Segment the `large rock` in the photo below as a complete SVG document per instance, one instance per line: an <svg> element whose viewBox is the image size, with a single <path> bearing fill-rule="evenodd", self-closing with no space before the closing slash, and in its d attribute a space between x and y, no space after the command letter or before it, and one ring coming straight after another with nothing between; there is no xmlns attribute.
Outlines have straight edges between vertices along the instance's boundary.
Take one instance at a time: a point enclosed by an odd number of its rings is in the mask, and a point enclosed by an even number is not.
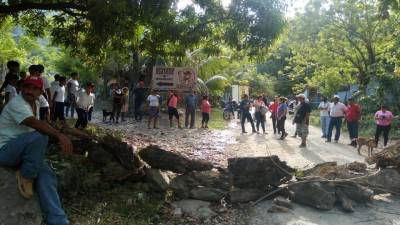
<svg viewBox="0 0 400 225"><path fill-rule="evenodd" d="M171 171L177 173L186 173L194 171L204 171L211 170L214 166L210 163L205 161L199 160L192 160L179 154L161 149L159 146L152 145L143 149L139 152L139 156L148 164L153 168L167 171Z"/></svg>
<svg viewBox="0 0 400 225"><path fill-rule="evenodd" d="M290 186L291 198L292 201L301 204L307 205L318 209L325 210L330 210L334 208L335 202L336 200L335 187L329 185L325 183L317 182L308 182L304 183L300 183L295 185Z"/></svg>
<svg viewBox="0 0 400 225"><path fill-rule="evenodd" d="M153 190L158 192L162 192L166 191L169 187L170 183L170 180L166 173L165 173L160 170L150 168L146 168L145 172L146 176L145 175L146 182L147 182L152 185L151 186Z"/></svg>
<svg viewBox="0 0 400 225"><path fill-rule="evenodd" d="M180 209L183 213L195 218L202 219L206 219L210 217L215 216L216 214L210 207L210 203L205 201L186 199L188 200L183 200L172 203L172 206L176 209Z"/></svg>
<svg viewBox="0 0 400 225"><path fill-rule="evenodd" d="M252 188L265 189L271 186L276 187L284 183L292 178L292 174L295 170L287 166L286 162L281 161L277 156L272 156L270 157L239 158L232 158L228 159L228 168L232 178L233 186L240 188Z"/></svg>
<svg viewBox="0 0 400 225"><path fill-rule="evenodd" d="M371 185L372 190L373 189L378 187L379 191L385 192L385 190L390 192L399 193L400 193L400 173L395 169L383 169L376 174L369 177L367 181L367 185Z"/></svg>
<svg viewBox="0 0 400 225"><path fill-rule="evenodd" d="M193 199L216 202L220 200L225 197L226 193L226 192L216 188L202 187L199 187L192 189L189 194L189 197Z"/></svg>
<svg viewBox="0 0 400 225"><path fill-rule="evenodd" d="M17 183L15 175L15 171L10 171L0 167L0 191L1 195L0 202L0 225L40 225L42 220L41 211L37 199L27 200L21 197L17 187Z"/></svg>

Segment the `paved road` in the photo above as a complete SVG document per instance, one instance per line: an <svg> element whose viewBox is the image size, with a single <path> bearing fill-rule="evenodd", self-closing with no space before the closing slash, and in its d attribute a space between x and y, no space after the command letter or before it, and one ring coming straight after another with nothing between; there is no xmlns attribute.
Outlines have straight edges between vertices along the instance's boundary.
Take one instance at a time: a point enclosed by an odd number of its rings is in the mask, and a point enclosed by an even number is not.
<svg viewBox="0 0 400 225"><path fill-rule="evenodd" d="M344 133L338 143L325 143L325 139L321 139L321 132L319 128L314 127L310 127L310 134L307 148L301 149L298 147L301 142L299 138L292 138L291 135L293 135L296 127L290 123L286 123L286 128L289 135L284 141L278 140L279 136L273 134L270 120L267 121L267 129L268 134L251 134L251 131L247 134L241 134L239 121L235 120L230 123L229 127L235 129L237 144L229 146L229 154L238 157L253 157L268 156L268 151L273 155L278 155L281 160L285 160L290 166L298 168L309 167L319 163L330 161L335 161L341 164L356 161L363 162L367 153L366 149L361 150L363 155L359 156L355 148L347 146L349 139ZM252 130L249 122L246 127L247 132Z"/></svg>

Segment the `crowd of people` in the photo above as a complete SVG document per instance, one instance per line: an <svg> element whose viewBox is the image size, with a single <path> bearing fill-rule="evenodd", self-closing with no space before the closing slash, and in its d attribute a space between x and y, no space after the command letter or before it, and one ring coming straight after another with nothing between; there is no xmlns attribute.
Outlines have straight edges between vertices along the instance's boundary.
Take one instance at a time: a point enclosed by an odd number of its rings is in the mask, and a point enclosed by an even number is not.
<svg viewBox="0 0 400 225"><path fill-rule="evenodd" d="M337 143L340 138L343 122L346 122L350 141L349 146L357 147L358 131L362 113L361 105L357 104L354 98L349 98L346 105L340 101L340 97L335 95L330 102L325 96L317 107L320 113L320 122L322 133L321 138L326 139L326 142L332 142L333 129L335 129L334 143ZM260 124L264 134L266 133L265 128L267 111L270 112L271 123L274 134L280 135L279 139L284 140L288 135L285 128L285 123L288 117L289 107L288 99L280 96L276 96L273 102L268 102L263 94L251 100L246 93L242 99L239 107L242 133L246 133L245 126L246 121L250 123L252 128L252 133L259 133L259 126ZM293 105L293 113L294 115L292 123L297 125L293 137L301 137L301 143L299 147L303 148L307 146L307 139L309 132L309 124L311 112L311 106L308 99L302 94L298 94ZM382 105L380 110L377 111L374 116L376 125L375 137L374 138L377 147L380 137L383 133L383 146L386 147L389 139L389 133L394 116L389 110L388 106ZM249 111L254 107L254 115ZM256 122L256 127L254 124L254 118Z"/></svg>

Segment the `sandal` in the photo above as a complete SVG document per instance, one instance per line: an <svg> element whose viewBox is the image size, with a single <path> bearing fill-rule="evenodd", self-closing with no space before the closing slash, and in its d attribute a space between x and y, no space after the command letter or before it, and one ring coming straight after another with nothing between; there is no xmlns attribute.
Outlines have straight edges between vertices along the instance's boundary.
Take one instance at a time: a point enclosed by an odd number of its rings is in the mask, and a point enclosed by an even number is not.
<svg viewBox="0 0 400 225"><path fill-rule="evenodd" d="M22 176L19 170L18 172L17 170L16 174L17 182L20 193L23 197L27 199L31 199L33 196L33 191L32 182L22 177Z"/></svg>

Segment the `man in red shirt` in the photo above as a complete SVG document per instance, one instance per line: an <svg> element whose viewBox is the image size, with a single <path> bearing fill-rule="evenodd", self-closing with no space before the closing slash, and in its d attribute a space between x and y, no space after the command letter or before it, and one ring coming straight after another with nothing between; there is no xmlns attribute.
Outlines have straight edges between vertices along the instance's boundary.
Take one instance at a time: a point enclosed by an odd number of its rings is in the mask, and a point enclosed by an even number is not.
<svg viewBox="0 0 400 225"><path fill-rule="evenodd" d="M278 104L279 96L275 96L274 102L271 103L269 109L269 110L271 113L272 124L273 126L274 134L276 134L277 128L277 111L279 103ZM280 131L278 128L278 133L279 135Z"/></svg>
<svg viewBox="0 0 400 225"><path fill-rule="evenodd" d="M349 97L348 102L349 105L346 113L346 117L347 125L351 142L349 145L355 147L357 146L358 130L358 123L361 117L361 107L357 104L356 104L354 99Z"/></svg>

